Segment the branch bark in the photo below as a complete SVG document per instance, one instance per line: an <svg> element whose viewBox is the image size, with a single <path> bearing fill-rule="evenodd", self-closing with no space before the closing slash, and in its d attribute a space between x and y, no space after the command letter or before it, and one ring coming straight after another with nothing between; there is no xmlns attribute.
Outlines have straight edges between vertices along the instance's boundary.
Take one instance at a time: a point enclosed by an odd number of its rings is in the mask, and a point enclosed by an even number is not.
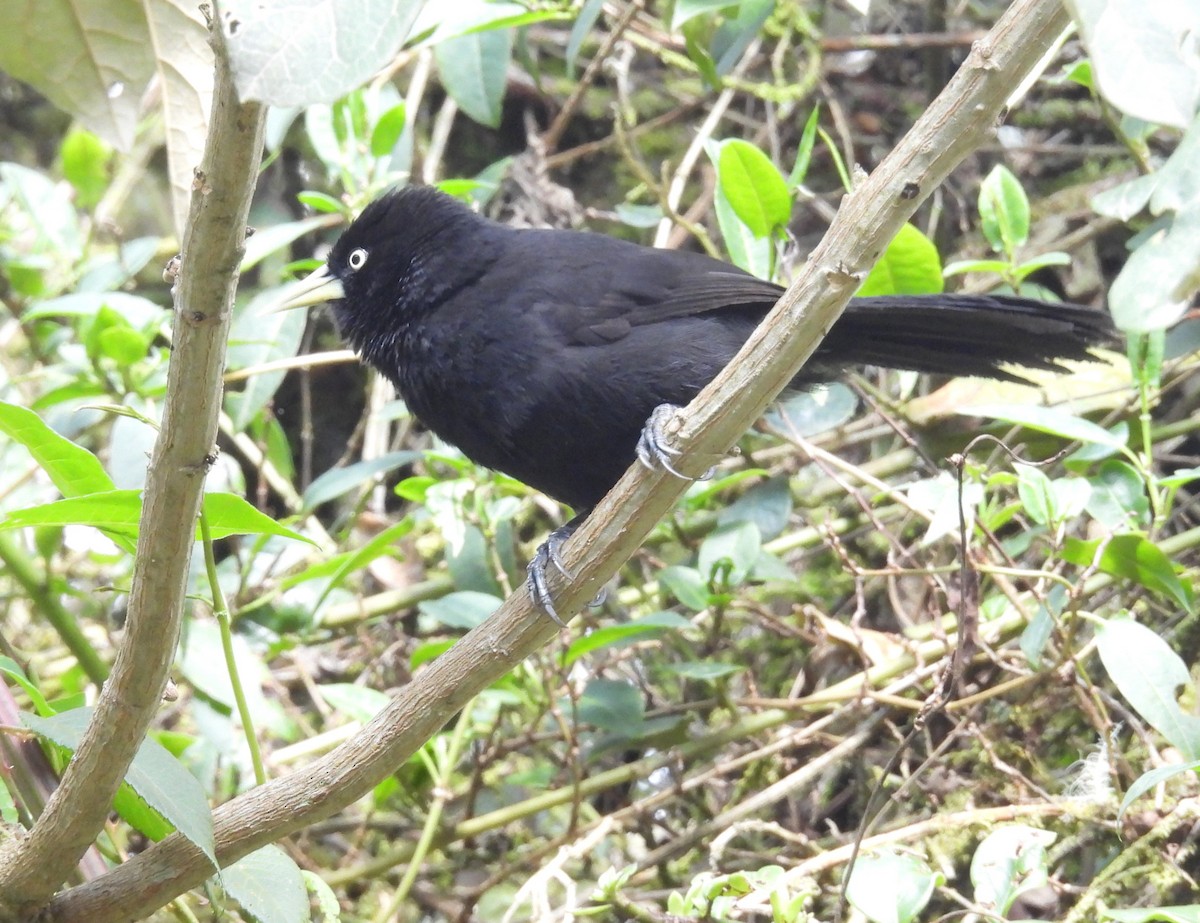
<svg viewBox="0 0 1200 923"><path fill-rule="evenodd" d="M1016 0L985 39L976 43L962 69L883 164L848 197L808 265L732 363L674 421L682 472L695 476L726 451L789 382L834 323L862 277L920 203L969 152L985 141L1009 94L1036 63L1068 21L1058 0ZM313 764L234 799L215 811L217 851L224 864L342 809L369 792L375 782L409 757L470 699L556 635L555 625L531 606L523 590L511 596L499 611L421 672L359 735ZM553 587L561 612L577 612L635 550L687 485L669 474L633 466L566 547L567 564L578 574L568 585ZM58 896L50 906L46 920L97 923L133 922L209 876L208 863L189 841L175 834L101 878Z"/></svg>
<svg viewBox="0 0 1200 923"><path fill-rule="evenodd" d="M249 206L261 159L264 110L260 105L237 103L218 30L213 30L218 75L204 161L196 174L175 302L173 345L162 423L149 466L124 640L82 741L44 811L27 836L7 841L0 857L0 922L27 923L71 874L78 860L104 826L114 796L159 706L176 647L197 515L216 434L227 340Z"/></svg>

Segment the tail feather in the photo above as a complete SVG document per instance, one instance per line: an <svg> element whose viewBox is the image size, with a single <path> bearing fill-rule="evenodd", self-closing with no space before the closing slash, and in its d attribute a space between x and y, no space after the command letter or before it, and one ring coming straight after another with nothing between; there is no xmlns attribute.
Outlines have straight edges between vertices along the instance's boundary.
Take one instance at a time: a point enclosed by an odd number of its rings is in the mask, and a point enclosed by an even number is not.
<svg viewBox="0 0 1200 923"><path fill-rule="evenodd" d="M1033 369L1062 370L1059 360L1087 360L1091 348L1112 342L1115 332L1106 312L1071 304L1051 304L1015 296L942 294L934 296L890 296L853 299L803 372L802 378L825 378L854 366L867 365L959 376L976 376L1007 380L1024 380L1004 367L1015 365Z"/></svg>

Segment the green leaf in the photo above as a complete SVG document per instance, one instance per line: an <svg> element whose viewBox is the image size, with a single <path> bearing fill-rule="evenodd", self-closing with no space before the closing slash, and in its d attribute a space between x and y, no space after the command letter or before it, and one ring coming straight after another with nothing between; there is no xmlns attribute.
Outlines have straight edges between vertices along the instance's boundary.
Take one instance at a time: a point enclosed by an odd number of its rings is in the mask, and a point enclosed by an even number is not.
<svg viewBox="0 0 1200 923"><path fill-rule="evenodd" d="M218 22L222 25L240 100L256 100L278 107L299 106L335 99L360 86L395 59L423 5L421 0L361 0L352 6L327 4L286 7L256 0L222 0Z"/></svg>
<svg viewBox="0 0 1200 923"><path fill-rule="evenodd" d="M932 241L911 224L905 224L889 244L858 290L857 296L925 294L936 294L944 291L944 279L940 256Z"/></svg>
<svg viewBox="0 0 1200 923"><path fill-rule="evenodd" d="M1086 541L1070 537L1063 550L1063 557L1071 563L1084 567L1097 566L1102 572L1129 580L1172 600L1183 608L1191 612L1193 604L1191 587L1180 581L1168 556L1156 545L1140 534L1130 533L1116 535L1107 540L1100 539Z"/></svg>
<svg viewBox="0 0 1200 923"><path fill-rule="evenodd" d="M775 7L776 0L740 0L726 12L732 15L725 15L713 35L709 52L716 62L716 73L722 77L732 72L750 45L761 33L763 26Z"/></svg>
<svg viewBox="0 0 1200 923"><path fill-rule="evenodd" d="M578 720L605 730L617 732L627 736L636 736L644 721L644 703L642 693L629 683L624 681L597 679L589 682L578 702Z"/></svg>
<svg viewBox="0 0 1200 923"><path fill-rule="evenodd" d="M22 313L22 320L26 321L44 317L75 317L88 318L93 317L106 308L113 310L135 329L144 329L165 319L167 314L162 307L143 297L123 292L76 292L40 302Z"/></svg>
<svg viewBox="0 0 1200 923"><path fill-rule="evenodd" d="M1015 467L1018 477L1018 492L1022 502L1031 518L1040 525L1052 526L1078 516L1085 508L1091 489L1089 482L1080 478L1063 478L1051 480L1035 466L1018 463Z"/></svg>
<svg viewBox="0 0 1200 923"><path fill-rule="evenodd" d="M701 545L698 556L698 570L711 580L728 565L728 571L723 577L723 582L729 586L735 586L744 581L758 559L762 544L762 536L756 523L743 521L721 526L708 536Z"/></svg>
<svg viewBox="0 0 1200 923"><path fill-rule="evenodd" d="M671 31L678 31L683 24L694 17L714 12L727 7L736 6L738 0L676 0L673 9L670 27Z"/></svg>
<svg viewBox="0 0 1200 923"><path fill-rule="evenodd" d="M854 866L852 876L847 886L847 900L873 923L910 923L915 920L931 899L934 889L942 880L923 861L914 856L888 852L878 855L862 856Z"/></svg>
<svg viewBox="0 0 1200 923"><path fill-rule="evenodd" d="M308 891L311 899L316 905L316 911L312 917L313 923L338 923L341 919L341 907L338 896L331 886L327 883L317 873L306 870L301 870L301 875Z"/></svg>
<svg viewBox="0 0 1200 923"><path fill-rule="evenodd" d="M1039 525L1049 525L1058 518L1055 511L1053 494L1050 479L1036 467L1019 464L1015 466L1018 474L1018 494L1029 516Z"/></svg>
<svg viewBox="0 0 1200 923"><path fill-rule="evenodd" d="M1045 849L1058 838L1055 833L1018 824L1001 826L990 833L978 847L972 859L970 873L976 903L1002 917L1006 915L1016 897L1024 891L1044 885L1048 880L1048 860Z"/></svg>
<svg viewBox="0 0 1200 923"><path fill-rule="evenodd" d="M709 606L710 596L706 580L699 571L694 568L677 565L670 565L659 571L659 581L683 605L698 613Z"/></svg>
<svg viewBox="0 0 1200 923"><path fill-rule="evenodd" d="M88 131L76 128L70 131L62 143L60 154L62 162L63 175L76 191L77 195L76 203L81 209L90 210L100 201L109 184L109 162L113 152L100 138Z"/></svg>
<svg viewBox="0 0 1200 923"><path fill-rule="evenodd" d="M1116 923L1200 923L1200 905L1163 906L1148 908L1118 909L1103 907L1100 912L1104 921L1112 920Z"/></svg>
<svg viewBox="0 0 1200 923"><path fill-rule="evenodd" d="M142 800L195 845L217 867L211 812L204 789L196 778L168 751L154 739L149 738L142 741L124 780ZM74 753L95 710L89 706L59 713L48 718L25 713L21 714L22 723L40 736Z"/></svg>
<svg viewBox="0 0 1200 923"><path fill-rule="evenodd" d="M614 210L618 218L626 225L638 228L649 228L654 227L663 219L663 212L660 205L641 205L622 202L617 204Z"/></svg>
<svg viewBox="0 0 1200 923"><path fill-rule="evenodd" d="M313 191L305 191L297 194L297 200L317 213L342 214L345 210L345 204L339 199L324 193Z"/></svg>
<svg viewBox="0 0 1200 923"><path fill-rule="evenodd" d="M942 274L947 277L974 272L979 273L1005 274L1010 268L1010 262L998 260L967 260L953 262L945 266Z"/></svg>
<svg viewBox="0 0 1200 923"><path fill-rule="evenodd" d="M451 541L445 560L456 590L475 591L500 598L505 594L497 579L494 564L488 541L480 528L472 523L460 523L461 534L456 541Z"/></svg>
<svg viewBox="0 0 1200 923"><path fill-rule="evenodd" d="M414 650L410 660L410 668L414 670L426 663L434 660L443 653L448 650L456 643L456 639L447 639L442 641L420 644Z"/></svg>
<svg viewBox="0 0 1200 923"><path fill-rule="evenodd" d="M317 687L322 698L335 709L357 721L364 723L369 721L389 703L390 697L381 691L352 683L338 683L334 684L322 684Z"/></svg>
<svg viewBox="0 0 1200 923"><path fill-rule="evenodd" d="M156 811L127 784L121 784L114 795L113 802L113 809L124 821L151 841L160 841L176 830L174 826Z"/></svg>
<svg viewBox="0 0 1200 923"><path fill-rule="evenodd" d="M310 920L308 892L300 870L292 859L278 846L268 845L246 856L221 872L220 882L227 895L238 901L244 911L258 923L297 923Z"/></svg>
<svg viewBox="0 0 1200 923"><path fill-rule="evenodd" d="M49 704L38 687L28 679L20 665L13 659L5 655L0 655L0 674L6 675L14 682L21 686L29 697L31 702L40 716L47 717L53 715L55 711Z"/></svg>
<svg viewBox="0 0 1200 923"><path fill-rule="evenodd" d="M229 493L214 492L205 494L203 502L203 510L214 540L238 534L278 535L315 545L311 539L282 525L257 509L243 498Z"/></svg>
<svg viewBox="0 0 1200 923"><path fill-rule="evenodd" d="M1049 642L1055 625L1055 619L1049 608L1044 604L1039 604L1035 612L1021 635L1019 645L1031 668L1040 671L1046 647Z"/></svg>
<svg viewBox="0 0 1200 923"><path fill-rule="evenodd" d="M323 473L310 484L303 496L304 510L309 511L350 491L358 488L378 475L412 463L421 458L421 453L414 451L399 451L339 468L333 468Z"/></svg>
<svg viewBox="0 0 1200 923"><path fill-rule="evenodd" d="M1200 718L1186 713L1177 701L1181 689L1190 689L1192 683L1187 665L1154 631L1128 618L1112 618L1099 623L1096 634L1097 648L1106 671L1121 694L1140 716L1183 753L1188 761L1200 759Z"/></svg>
<svg viewBox="0 0 1200 923"><path fill-rule="evenodd" d="M1159 484L1164 487L1177 488L1196 480L1200 478L1200 467L1192 467L1178 469L1169 475L1159 478Z"/></svg>
<svg viewBox="0 0 1200 923"><path fill-rule="evenodd" d="M1132 784L1122 800L1119 812L1119 817L1141 796L1172 777L1188 772L1195 773L1200 771L1200 759L1188 763L1163 766L1145 773ZM1200 915L1196 918L1200 922Z"/></svg>
<svg viewBox="0 0 1200 923"><path fill-rule="evenodd" d="M228 713L232 713L237 706L220 629L214 620L191 619L187 622L178 660L179 671L197 690ZM234 662L242 684L242 691L253 722L259 729L279 727L279 709L264 695L263 686L269 679L269 672L262 658L241 634L233 633L232 640Z"/></svg>
<svg viewBox="0 0 1200 923"><path fill-rule="evenodd" d="M1035 272L1051 266L1065 266L1070 264L1071 258L1067 253L1059 251L1052 251L1027 260L1014 267L1012 271L1018 283L1022 281Z"/></svg>
<svg viewBox="0 0 1200 923"><path fill-rule="evenodd" d="M436 45L458 36L487 30L512 29L545 21L569 19L572 13L553 4L541 9L530 9L530 4L513 0L455 0L455 3L425 3L413 29L413 35L418 36L420 45Z"/></svg>
<svg viewBox="0 0 1200 923"><path fill-rule="evenodd" d="M230 336L227 366L231 369L243 369L293 357L298 353L307 320L304 311L277 311L266 313L267 308L277 303L283 288L274 288L259 293L246 305L238 309ZM255 374L246 381L240 392L226 392L226 407L235 432L244 432L276 394L286 375L286 370L279 370ZM326 222L324 218L309 219L309 221Z"/></svg>
<svg viewBox="0 0 1200 923"><path fill-rule="evenodd" d="M674 673L685 678L705 682L710 682L741 671L745 667L735 664L729 664L708 660L700 661L682 662L670 665L669 669Z"/></svg>
<svg viewBox="0 0 1200 923"><path fill-rule="evenodd" d="M0 523L0 530L47 525L88 525L104 530L127 540L136 537L141 505L140 492L132 490L111 490L78 496L9 512Z"/></svg>
<svg viewBox="0 0 1200 923"><path fill-rule="evenodd" d="M711 89L720 89L722 85L721 76L718 72L716 62L702 42L702 38L707 31L701 23L694 22L683 30L686 52L688 57L696 67L704 83Z"/></svg>
<svg viewBox="0 0 1200 923"><path fill-rule="evenodd" d="M584 41L595 25L603 9L604 0L586 0L575 19L567 45L565 58L567 69L568 78L573 79L575 74L576 62Z"/></svg>
<svg viewBox="0 0 1200 923"><path fill-rule="evenodd" d="M79 119L85 126L122 151L131 149L142 112L142 95L155 70L154 42L143 3L122 3L81 8L78 2L39 2L34 15L22 16L14 6L6 9L4 29L0 30L0 67L11 76L29 84L58 107Z"/></svg>
<svg viewBox="0 0 1200 923"><path fill-rule="evenodd" d="M42 525L87 525L127 536L136 536L142 506L140 490L111 490L88 494L10 512L0 523L0 530ZM214 540L237 534L279 535L313 544L310 539L276 522L240 497L225 493L205 494L204 508Z"/></svg>
<svg viewBox="0 0 1200 923"><path fill-rule="evenodd" d="M821 107L817 105L807 119L797 151L796 159L788 179L788 186L793 189L803 184L810 166L812 153L814 149Z"/></svg>
<svg viewBox="0 0 1200 923"><path fill-rule="evenodd" d="M854 418L858 408L858 397L849 387L839 381L827 385L815 386L785 397L766 413L765 420L769 425L788 435L795 434L807 438L832 430Z"/></svg>
<svg viewBox="0 0 1200 923"><path fill-rule="evenodd" d="M390 155L399 141L407 123L406 107L403 102L386 111L377 121L371 134L371 153L377 157L385 157Z"/></svg>
<svg viewBox="0 0 1200 923"><path fill-rule="evenodd" d="M1068 440L1097 444L1114 448L1124 448L1125 439L1087 420L1054 408L1014 404L998 404L974 406L959 412L966 414L999 420L1031 429L1052 434Z"/></svg>
<svg viewBox="0 0 1200 923"><path fill-rule="evenodd" d="M960 529L960 518L965 516L967 530L969 535L975 521L977 509L984 498L983 485L976 482L967 482L960 491L957 479L949 471L941 471L936 476L914 482L908 486L908 498L914 507L928 515L929 525L921 543L927 545L947 535L958 536Z"/></svg>
<svg viewBox="0 0 1200 923"><path fill-rule="evenodd" d="M645 617L621 624L603 626L573 641L563 655L563 666L569 666L582 657L597 650L609 647L619 647L660 634L665 630L683 630L692 628L691 622L675 613L667 611L662 611Z"/></svg>
<svg viewBox="0 0 1200 923"><path fill-rule="evenodd" d="M1110 458L1101 463L1096 474L1089 478L1092 488L1086 509L1089 514L1098 521L1110 532L1124 532L1138 528L1149 523L1150 507L1144 478L1133 466L1123 460Z"/></svg>
<svg viewBox="0 0 1200 923"><path fill-rule="evenodd" d="M738 523L754 523L763 539L771 539L782 533L787 526L793 508L789 479L784 476L769 479L752 487L733 503L721 509L718 515L718 523L723 526Z"/></svg>
<svg viewBox="0 0 1200 923"><path fill-rule="evenodd" d="M778 170L765 153L749 142L736 139L722 142L717 163L720 186L737 216L757 237L768 237L777 229L786 225L791 216L791 200L787 184Z"/></svg>
<svg viewBox="0 0 1200 923"><path fill-rule="evenodd" d="M1028 200L1020 183L1012 173L1002 165L997 165L982 183L979 198L979 208L982 229L994 251L1005 253L1011 261L1017 249L1027 241L1030 227L1030 216Z"/></svg>
<svg viewBox="0 0 1200 923"><path fill-rule="evenodd" d="M1084 59L1072 64L1064 68L1063 77L1073 82L1090 90L1094 89L1094 83L1091 63L1090 60Z"/></svg>
<svg viewBox="0 0 1200 923"><path fill-rule="evenodd" d="M443 84L450 95L463 111L472 119L491 128L499 127L508 68L512 50L512 31L507 29L471 33L447 40L435 46L434 53Z"/></svg>
<svg viewBox="0 0 1200 923"><path fill-rule="evenodd" d="M1200 209L1193 206L1162 220L1160 226L1144 237L1125 263L1109 290L1109 308L1117 328L1125 332L1150 333L1163 330L1175 323L1188 310L1198 282L1194 269L1195 254L1200 251ZM1200 137L1200 127L1195 133Z"/></svg>
<svg viewBox="0 0 1200 923"><path fill-rule="evenodd" d="M329 581L311 608L312 612L318 612L329 595L342 584L348 575L360 569L389 551L396 541L411 532L414 524L411 518L405 517L379 533L363 545L334 559L331 563L336 565L329 573Z"/></svg>
<svg viewBox="0 0 1200 923"><path fill-rule="evenodd" d="M1090 55L1094 78L1105 100L1127 114L1143 120L1183 128L1195 117L1200 89L1196 82L1195 49L1190 43L1197 21L1196 7L1187 3L1163 3L1107 2L1072 4L1083 42Z"/></svg>
<svg viewBox="0 0 1200 923"><path fill-rule="evenodd" d="M480 624L500 606L503 600L490 594L469 590L451 593L438 599L426 600L419 603L418 608L420 612L434 619L444 626L469 630Z"/></svg>
<svg viewBox="0 0 1200 923"><path fill-rule="evenodd" d="M67 498L113 490L114 484L95 455L58 434L48 426L31 410L0 401L0 431L26 448L62 495Z"/></svg>
<svg viewBox="0 0 1200 923"><path fill-rule="evenodd" d="M331 226L331 219L323 215L316 215L289 222L282 222L260 230L247 238L240 269L243 273L257 265L266 257L281 250L291 243L303 236ZM246 307L239 310L231 336L231 341L244 340L248 342L271 340L270 328L279 326L272 323L275 317L296 314L304 319L304 312L281 311L272 314L269 310L270 301L263 298L264 295L279 296L279 289L259 293ZM231 359L230 368L240 368L250 363L243 359ZM312 200L317 194L309 193L298 196ZM336 207L332 210L340 213L341 207L337 200L332 200ZM252 327L245 329L244 319L251 319ZM295 349L287 355L295 355Z"/></svg>
<svg viewBox="0 0 1200 923"><path fill-rule="evenodd" d="M102 355L113 360L122 368L127 368L146 357L149 345L149 338L126 324L121 324L108 327L99 332L98 341L99 350Z"/></svg>
<svg viewBox="0 0 1200 923"><path fill-rule="evenodd" d="M718 186L715 194L714 203L720 230L731 260L738 267L762 279L770 279L773 271L773 244L769 238L755 235L747 225L737 216L722 187Z"/></svg>

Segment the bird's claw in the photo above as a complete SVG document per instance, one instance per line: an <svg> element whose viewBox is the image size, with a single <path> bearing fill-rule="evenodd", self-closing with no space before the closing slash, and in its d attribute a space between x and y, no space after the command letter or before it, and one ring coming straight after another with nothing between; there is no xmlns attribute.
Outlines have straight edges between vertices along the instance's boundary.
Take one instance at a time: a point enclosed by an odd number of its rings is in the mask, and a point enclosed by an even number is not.
<svg viewBox="0 0 1200 923"><path fill-rule="evenodd" d="M672 459L682 455L681 451L668 444L665 426L671 418L681 408L672 404L661 404L655 408L642 430L636 449L637 458L647 468L651 470L660 467L682 480L709 480L717 469L711 467L703 474L696 478L683 474L673 466Z"/></svg>
<svg viewBox="0 0 1200 923"><path fill-rule="evenodd" d="M572 522L551 532L545 541L537 549L527 568L526 586L530 596L535 605L542 609L554 622L565 628L566 623L560 618L554 606L547 579L547 569L550 565L568 580L574 579L574 574L566 565L561 555L562 548L566 541L575 530L576 524Z"/></svg>
<svg viewBox="0 0 1200 923"><path fill-rule="evenodd" d="M558 626L567 627L565 623L557 613L547 579L547 569L552 567L568 580L574 580L576 575L566 564L562 556L562 549L568 539L576 530L584 515L583 514L550 533L546 540L537 549L527 568L526 587L533 603L550 617ZM606 597L606 590L602 587L598 594L588 605L591 609L602 605Z"/></svg>

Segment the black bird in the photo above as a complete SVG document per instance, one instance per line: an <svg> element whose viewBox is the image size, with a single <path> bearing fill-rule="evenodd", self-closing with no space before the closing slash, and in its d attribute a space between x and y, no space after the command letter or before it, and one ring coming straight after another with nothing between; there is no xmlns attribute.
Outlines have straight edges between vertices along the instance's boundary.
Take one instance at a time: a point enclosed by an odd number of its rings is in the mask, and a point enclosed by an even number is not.
<svg viewBox="0 0 1200 923"><path fill-rule="evenodd" d="M685 405L729 362L784 289L703 254L650 248L598 234L573 231L511 228L482 217L462 203L431 188L406 187L378 198L343 232L326 261L287 307L331 301L339 331L365 360L390 380L418 419L477 463L503 472L573 507L578 515L543 545L530 568L530 590L553 616L543 577L547 564L558 566L557 547L634 461L643 427L662 404ZM793 384L823 382L862 364L952 375L1016 379L1005 365L1057 369L1055 359L1087 359L1089 347L1110 339L1113 330L1105 313L1075 305L1052 305L1013 296L940 295L854 298Z"/></svg>

